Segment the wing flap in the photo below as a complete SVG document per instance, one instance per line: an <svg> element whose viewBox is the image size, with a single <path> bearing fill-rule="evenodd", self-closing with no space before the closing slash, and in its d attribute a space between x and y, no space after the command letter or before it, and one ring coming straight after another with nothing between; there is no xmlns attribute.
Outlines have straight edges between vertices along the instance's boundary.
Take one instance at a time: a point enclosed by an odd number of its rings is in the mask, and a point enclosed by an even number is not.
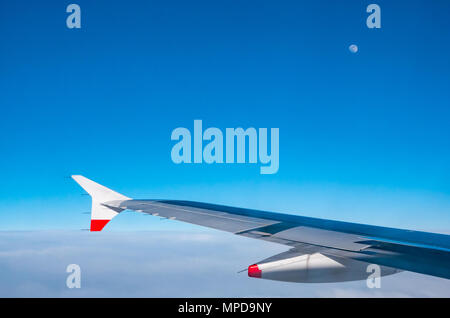
<svg viewBox="0 0 450 318"><path fill-rule="evenodd" d="M361 241L361 237L357 235L339 232L320 229L302 226L298 226L280 232L273 235L279 238L313 245L345 250L352 251L360 251L369 247L371 245Z"/></svg>
<svg viewBox="0 0 450 318"><path fill-rule="evenodd" d="M245 232L250 230L275 224L280 222L278 221L259 218L235 215L220 211L214 211L206 209L191 207L180 206L156 201L146 201L132 200L134 201L124 202L122 206L140 212L152 214L158 214L158 216L169 218L189 223L212 228L229 232L236 233Z"/></svg>

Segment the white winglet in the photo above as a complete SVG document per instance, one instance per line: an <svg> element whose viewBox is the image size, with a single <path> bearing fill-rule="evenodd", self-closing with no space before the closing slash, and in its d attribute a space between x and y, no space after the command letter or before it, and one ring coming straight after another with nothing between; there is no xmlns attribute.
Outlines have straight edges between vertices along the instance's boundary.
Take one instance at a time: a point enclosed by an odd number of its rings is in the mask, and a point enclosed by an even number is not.
<svg viewBox="0 0 450 318"><path fill-rule="evenodd" d="M101 231L108 222L115 216L125 209L120 208L120 202L131 199L80 175L73 175L72 178L92 197L91 223L90 231Z"/></svg>

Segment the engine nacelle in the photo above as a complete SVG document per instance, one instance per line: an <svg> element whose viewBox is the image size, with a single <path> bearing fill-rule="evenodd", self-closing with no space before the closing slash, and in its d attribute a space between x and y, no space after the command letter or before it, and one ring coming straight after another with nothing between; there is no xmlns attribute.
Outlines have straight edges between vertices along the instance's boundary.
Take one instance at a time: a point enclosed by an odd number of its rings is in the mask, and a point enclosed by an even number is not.
<svg viewBox="0 0 450 318"><path fill-rule="evenodd" d="M248 268L248 276L250 277L289 282L314 283L326 283L347 281L362 280L367 279L372 272L367 270L369 263L331 256L326 256L318 252L313 254L308 254L262 263L250 265ZM390 267L380 266L380 276L390 275L399 272L398 270Z"/></svg>

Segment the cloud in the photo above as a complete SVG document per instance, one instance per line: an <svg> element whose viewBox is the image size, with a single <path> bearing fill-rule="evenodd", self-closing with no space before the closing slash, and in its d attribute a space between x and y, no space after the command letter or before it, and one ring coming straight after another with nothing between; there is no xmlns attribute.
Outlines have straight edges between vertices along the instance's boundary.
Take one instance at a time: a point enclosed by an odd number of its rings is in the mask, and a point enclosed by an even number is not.
<svg viewBox="0 0 450 318"><path fill-rule="evenodd" d="M301 284L278 282L248 278L246 273L236 273L250 264L285 250L283 246L236 236L230 234L206 230L201 232L110 232L94 233L79 231L0 232L0 297L387 297L450 297L450 285L448 280L405 272L397 275L382 278L382 289L368 289L364 281L343 283L323 284ZM81 266L81 289L66 288L66 266L73 263Z"/></svg>

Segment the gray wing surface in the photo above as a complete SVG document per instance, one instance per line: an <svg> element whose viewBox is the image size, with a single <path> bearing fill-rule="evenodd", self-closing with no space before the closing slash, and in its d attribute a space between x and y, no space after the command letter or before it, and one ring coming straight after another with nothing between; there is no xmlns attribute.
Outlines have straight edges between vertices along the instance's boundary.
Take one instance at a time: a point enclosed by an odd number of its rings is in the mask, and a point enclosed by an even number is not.
<svg viewBox="0 0 450 318"><path fill-rule="evenodd" d="M321 254L352 259L440 277L450 279L450 235L406 230L314 218L218 205L191 201L167 200L128 200L120 202L120 209L127 209L224 231L243 236L281 244L292 247L291 252L320 252Z"/></svg>

